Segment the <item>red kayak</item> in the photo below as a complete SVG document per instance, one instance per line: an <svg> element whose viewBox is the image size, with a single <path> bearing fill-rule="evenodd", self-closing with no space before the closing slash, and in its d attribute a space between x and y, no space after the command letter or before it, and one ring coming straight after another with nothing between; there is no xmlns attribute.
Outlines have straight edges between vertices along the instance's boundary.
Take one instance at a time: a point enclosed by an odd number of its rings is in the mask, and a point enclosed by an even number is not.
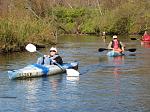
<svg viewBox="0 0 150 112"><path fill-rule="evenodd" d="M150 35L144 35L141 40L141 41L146 42L150 42Z"/></svg>

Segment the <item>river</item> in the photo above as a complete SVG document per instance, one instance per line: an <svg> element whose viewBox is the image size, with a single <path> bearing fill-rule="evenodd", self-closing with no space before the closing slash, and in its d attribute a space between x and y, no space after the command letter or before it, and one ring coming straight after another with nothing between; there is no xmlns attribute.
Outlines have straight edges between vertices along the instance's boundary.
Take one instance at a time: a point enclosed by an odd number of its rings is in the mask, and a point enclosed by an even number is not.
<svg viewBox="0 0 150 112"><path fill-rule="evenodd" d="M142 45L139 40L130 40L128 37L119 39L126 44L126 48L135 48L138 50L132 53L128 51L125 52L125 56L114 58L108 58L106 55L107 51L98 52L98 48L105 48L108 44L108 42L112 39L108 36L105 42L101 37L87 36L63 36L58 38L58 42L57 46L59 53L62 57L64 62L79 61L79 68L80 76L75 78L67 77L65 73L47 77L32 78L24 80L9 80L7 75L7 71L9 70L21 68L29 64L35 63L37 58L39 55L35 53L23 52L19 53L19 52L10 54L0 55L0 112L150 112L150 58L150 46ZM50 48L40 49L40 52L44 53L44 54L48 52Z"/></svg>

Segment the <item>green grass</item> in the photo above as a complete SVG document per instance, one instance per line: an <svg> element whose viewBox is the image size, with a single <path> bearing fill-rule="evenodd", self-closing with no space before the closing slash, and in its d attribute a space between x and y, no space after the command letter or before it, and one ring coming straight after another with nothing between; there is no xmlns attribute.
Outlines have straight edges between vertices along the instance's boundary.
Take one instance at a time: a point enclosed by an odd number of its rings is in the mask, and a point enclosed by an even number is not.
<svg viewBox="0 0 150 112"><path fill-rule="evenodd" d="M1 18L0 25L1 29L0 30L0 39L1 43L0 48L5 51L12 51L16 49L20 49L23 46L28 42L28 43L32 42L33 43L43 43L48 42L46 43L51 43L55 40L53 36L52 34L51 36L52 30L50 29L51 27L49 25L41 21L28 19L21 19L7 18L3 18L2 20Z"/></svg>
<svg viewBox="0 0 150 112"><path fill-rule="evenodd" d="M117 4L109 4L109 0L102 1L100 5L100 9L96 6L80 6L80 4L77 4L71 8L61 5L55 5L51 6L45 1L40 1L32 2L33 6L31 5L33 12L28 9L26 5L27 5L27 1L21 0L16 0L16 2L12 2L15 4L11 11L7 11L7 7L3 9L5 16L0 16L0 51L12 51L16 49L21 49L25 44L30 42L35 43L43 43L45 44L56 43L57 41L52 33L53 32L57 31L59 36L59 34L99 34L104 31L108 34L135 34L139 33L143 34L144 30L150 30L150 12L149 14L150 9L148 6L149 1L145 1L137 0L139 2L131 1L125 2L121 0L123 2L114 2ZM101 8L101 14L99 13Z"/></svg>

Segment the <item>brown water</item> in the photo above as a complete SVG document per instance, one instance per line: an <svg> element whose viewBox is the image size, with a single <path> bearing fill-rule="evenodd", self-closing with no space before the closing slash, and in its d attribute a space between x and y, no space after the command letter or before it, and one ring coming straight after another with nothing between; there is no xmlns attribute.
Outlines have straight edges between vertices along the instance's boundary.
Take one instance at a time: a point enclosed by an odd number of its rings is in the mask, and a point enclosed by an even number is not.
<svg viewBox="0 0 150 112"><path fill-rule="evenodd" d="M36 53L30 53L26 52L20 53L15 53L4 55L0 55L0 112L62 112L149 112L150 110L150 70L150 48L141 45L140 41L137 40L121 39L126 45L126 48L137 48L137 51L133 53L126 51L125 56L114 58L108 58L106 55L107 51L97 52L99 47L105 48L110 40L111 40L109 36L105 43L100 37L84 36L80 37L74 36L66 36L62 37L59 37L57 46L60 54L65 62L75 61L79 61L79 72L81 73L80 77L76 78L70 78L66 77L66 74L60 74L53 76L41 78L34 78L26 80L9 80L7 74L8 70L21 68L29 64L35 63L38 56ZM48 52L48 48L40 50L43 54L44 53Z"/></svg>

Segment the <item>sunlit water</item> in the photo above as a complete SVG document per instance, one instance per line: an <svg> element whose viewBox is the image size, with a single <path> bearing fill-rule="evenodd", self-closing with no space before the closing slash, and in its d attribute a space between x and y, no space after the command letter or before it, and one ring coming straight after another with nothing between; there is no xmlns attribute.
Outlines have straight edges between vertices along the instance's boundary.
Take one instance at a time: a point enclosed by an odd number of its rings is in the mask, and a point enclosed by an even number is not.
<svg viewBox="0 0 150 112"><path fill-rule="evenodd" d="M13 53L5 55L0 55L0 112L149 112L150 110L150 48L147 46L141 46L140 41L134 40L124 39L120 39L126 44L126 48L137 48L137 52L133 53L126 51L125 56L114 58L108 58L106 55L107 51L97 52L99 47L105 48L110 40L109 36L105 43L100 37L89 37L85 36L81 37L76 37L69 36L65 37L59 37L57 48L58 46L59 53L63 58L64 62L79 61L79 72L81 73L80 77L67 77L65 73L63 74L59 74L54 76L34 78L25 80L9 80L7 74L8 70L21 68L29 64L35 63L37 58L39 55L35 53L24 52L22 53ZM43 53L47 53L49 48L39 50Z"/></svg>

